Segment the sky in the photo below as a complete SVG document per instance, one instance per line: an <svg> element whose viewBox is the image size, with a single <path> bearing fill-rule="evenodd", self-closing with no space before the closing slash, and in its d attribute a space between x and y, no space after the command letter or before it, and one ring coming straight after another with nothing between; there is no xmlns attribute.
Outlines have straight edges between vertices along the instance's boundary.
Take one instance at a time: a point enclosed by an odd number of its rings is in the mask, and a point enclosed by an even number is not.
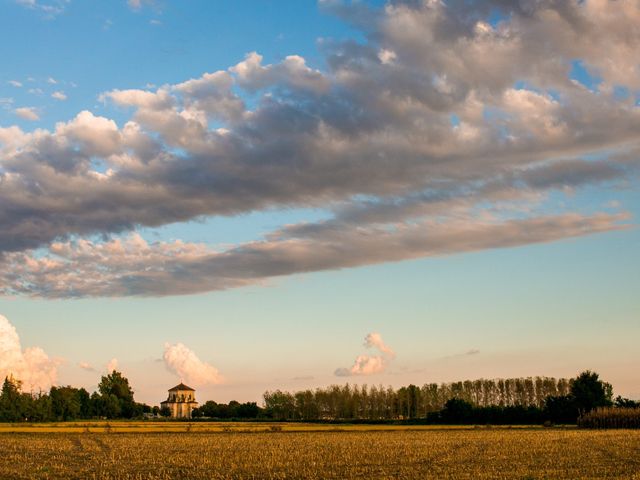
<svg viewBox="0 0 640 480"><path fill-rule="evenodd" d="M297 390L347 382L398 386L481 378L541 376L571 377L586 369L595 370L623 396L640 399L640 299L639 167L640 163L640 5L634 0L536 1L296 1L0 0L0 269L0 375L15 374L31 392L69 384L95 390L101 376L115 367L129 378L139 401L157 405L179 380L195 387L199 401L260 401L264 390Z"/></svg>

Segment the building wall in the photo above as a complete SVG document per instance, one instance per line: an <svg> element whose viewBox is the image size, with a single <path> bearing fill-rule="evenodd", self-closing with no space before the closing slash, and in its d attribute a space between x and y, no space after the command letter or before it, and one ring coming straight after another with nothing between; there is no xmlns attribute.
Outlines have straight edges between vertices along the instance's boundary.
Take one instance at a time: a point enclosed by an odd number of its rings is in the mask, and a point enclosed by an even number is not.
<svg viewBox="0 0 640 480"><path fill-rule="evenodd" d="M161 403L161 405L166 406L171 410L171 418L191 418L192 410L198 406L198 404L195 400L195 392L184 390L186 391L179 390L181 391L175 391L169 392L169 397L167 401Z"/></svg>

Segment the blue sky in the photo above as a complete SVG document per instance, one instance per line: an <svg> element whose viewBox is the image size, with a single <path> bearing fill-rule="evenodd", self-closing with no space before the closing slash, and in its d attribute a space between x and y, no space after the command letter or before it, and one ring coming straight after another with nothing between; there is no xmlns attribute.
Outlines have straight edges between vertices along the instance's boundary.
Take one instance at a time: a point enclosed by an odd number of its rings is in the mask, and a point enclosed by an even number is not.
<svg viewBox="0 0 640 480"><path fill-rule="evenodd" d="M401 385L484 377L548 375L569 377L594 368L622 395L640 398L639 355L633 341L640 334L638 228L639 74L637 60L623 54L637 47L638 38L618 39L639 8L604 22L591 1L571 6L598 26L599 46L616 46L613 63L578 30L573 51L560 39L570 28L543 10L530 17L473 6L468 19L452 6L439 12L425 2L380 9L383 2L248 1L34 2L0 0L0 52L5 61L0 77L0 171L0 254L6 254L0 265L0 312L18 332L22 349L39 346L48 357L43 376L25 369L35 385L70 384L94 388L112 358L132 381L140 399L155 405L180 378L197 383L200 399L259 401L266 388L297 389L346 382ZM378 331L396 357L363 346L364 336ZM359 355L382 359L383 369L359 370L353 360ZM514 40L549 37L549 51L539 51ZM348 379L334 375L337 368L351 372ZM179 344L194 355L181 360ZM183 84L200 78L199 91ZM508 25L518 38L501 37ZM45 262L65 260L63 270ZM251 51L264 57L252 64ZM430 35L446 27L450 35Z"/></svg>

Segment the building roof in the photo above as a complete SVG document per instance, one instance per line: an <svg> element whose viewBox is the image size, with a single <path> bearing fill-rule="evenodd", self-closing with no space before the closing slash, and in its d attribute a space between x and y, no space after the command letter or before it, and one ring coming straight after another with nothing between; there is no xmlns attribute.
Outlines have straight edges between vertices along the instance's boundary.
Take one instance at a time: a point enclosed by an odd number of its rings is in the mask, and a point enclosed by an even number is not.
<svg viewBox="0 0 640 480"><path fill-rule="evenodd" d="M169 388L169 392L174 391L182 391L186 390L190 391L194 391L196 390L188 386L183 383L181 383L170 389Z"/></svg>

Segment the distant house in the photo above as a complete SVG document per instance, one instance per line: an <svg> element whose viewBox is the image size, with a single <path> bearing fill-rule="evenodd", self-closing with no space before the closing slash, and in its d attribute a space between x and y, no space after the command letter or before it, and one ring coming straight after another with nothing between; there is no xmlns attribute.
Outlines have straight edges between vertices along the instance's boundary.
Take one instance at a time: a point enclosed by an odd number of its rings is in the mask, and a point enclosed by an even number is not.
<svg viewBox="0 0 640 480"><path fill-rule="evenodd" d="M195 390L187 385L181 383L168 390L168 400L161 402L161 408L167 407L171 412L171 418L191 418L192 410L199 405L195 399Z"/></svg>

